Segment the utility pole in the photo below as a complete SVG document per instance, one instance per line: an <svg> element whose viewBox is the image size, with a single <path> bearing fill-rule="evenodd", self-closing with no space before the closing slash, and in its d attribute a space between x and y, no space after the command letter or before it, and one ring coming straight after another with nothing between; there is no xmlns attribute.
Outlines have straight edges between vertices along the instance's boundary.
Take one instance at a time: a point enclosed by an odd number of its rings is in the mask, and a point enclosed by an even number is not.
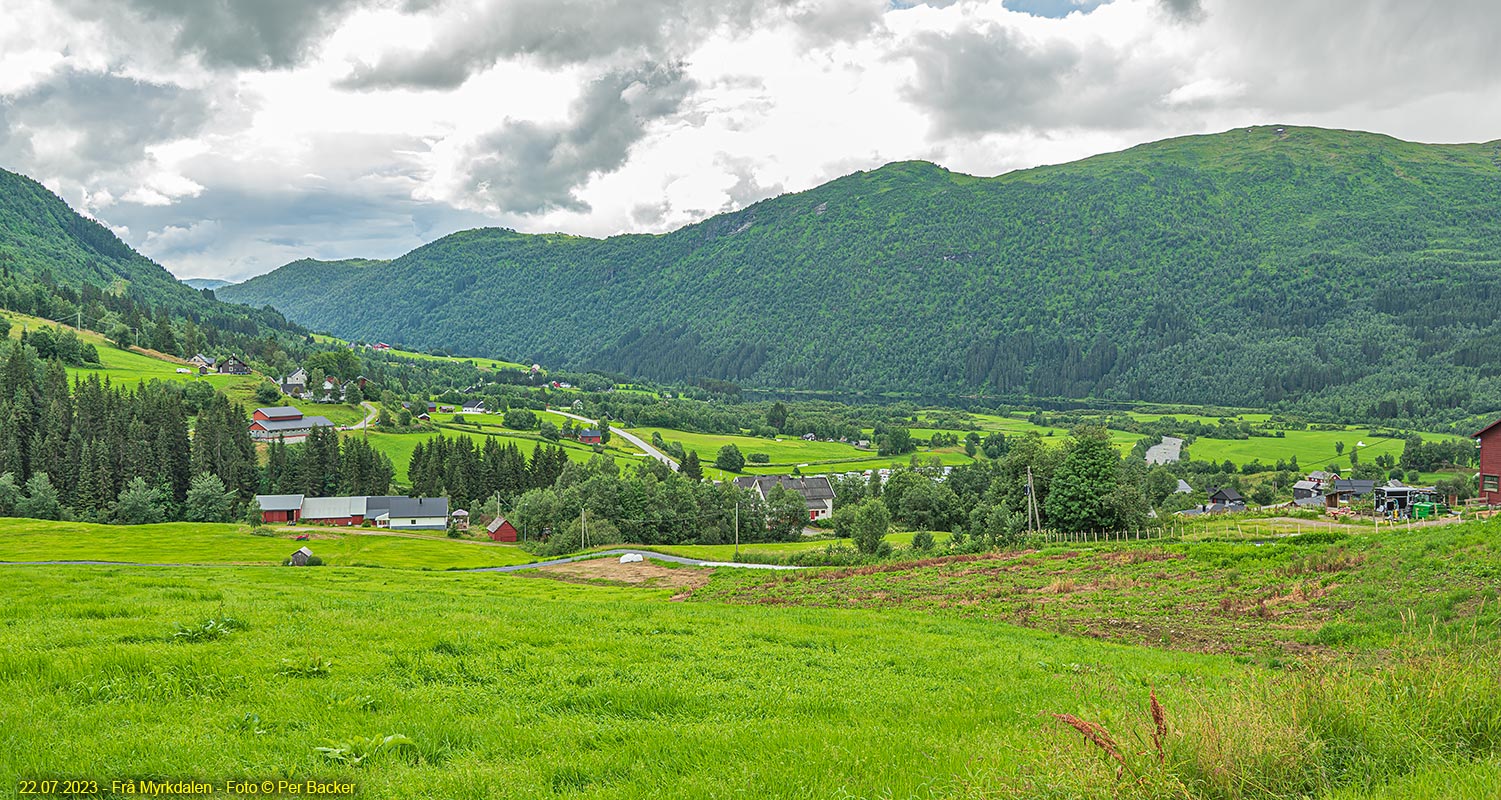
<svg viewBox="0 0 1501 800"><path fill-rule="evenodd" d="M1032 472L1030 465L1027 466L1027 514L1029 535L1034 534L1033 519L1037 519L1039 529L1040 527L1040 518L1037 518L1035 506L1035 497Z"/></svg>
<svg viewBox="0 0 1501 800"><path fill-rule="evenodd" d="M734 523L735 545L734 557L737 562L738 560L739 532L739 503L737 500L735 508Z"/></svg>
<svg viewBox="0 0 1501 800"><path fill-rule="evenodd" d="M586 510L581 508L581 551L587 548L586 541L587 541L586 530Z"/></svg>

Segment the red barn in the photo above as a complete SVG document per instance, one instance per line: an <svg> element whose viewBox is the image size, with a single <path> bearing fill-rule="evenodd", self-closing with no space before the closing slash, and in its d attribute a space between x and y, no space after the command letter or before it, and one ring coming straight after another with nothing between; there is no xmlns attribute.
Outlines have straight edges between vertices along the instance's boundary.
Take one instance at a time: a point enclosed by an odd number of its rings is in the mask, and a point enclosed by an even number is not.
<svg viewBox="0 0 1501 800"><path fill-rule="evenodd" d="M585 429L578 432L578 439L581 443L591 445L602 443L602 435L599 430L591 429Z"/></svg>
<svg viewBox="0 0 1501 800"><path fill-rule="evenodd" d="M294 523L300 521L304 495L258 495L256 499L260 508L263 523Z"/></svg>
<svg viewBox="0 0 1501 800"><path fill-rule="evenodd" d="M505 542L518 542L518 531L510 522L503 517L498 517L485 527L492 541Z"/></svg>
<svg viewBox="0 0 1501 800"><path fill-rule="evenodd" d="M1500 419L1473 435L1479 446L1479 463L1478 498L1489 505L1501 505L1501 421Z"/></svg>

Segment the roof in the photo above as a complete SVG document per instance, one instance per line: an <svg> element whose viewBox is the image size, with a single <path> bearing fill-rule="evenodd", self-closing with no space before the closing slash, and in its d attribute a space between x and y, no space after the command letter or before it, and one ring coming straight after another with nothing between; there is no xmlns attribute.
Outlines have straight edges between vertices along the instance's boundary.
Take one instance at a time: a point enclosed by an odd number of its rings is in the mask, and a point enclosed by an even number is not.
<svg viewBox="0 0 1501 800"><path fill-rule="evenodd" d="M578 435L582 437L587 436L593 436L597 437L602 435L600 430L591 428L589 429L585 429L578 431Z"/></svg>
<svg viewBox="0 0 1501 800"><path fill-rule="evenodd" d="M1374 490L1376 481L1372 480L1360 480L1338 479L1332 482L1332 488L1335 493L1347 493L1352 492L1357 495L1362 495L1371 494Z"/></svg>
<svg viewBox="0 0 1501 800"><path fill-rule="evenodd" d="M1293 489L1306 489L1311 490L1317 488L1318 484L1312 480L1305 479L1298 481L1293 484Z"/></svg>
<svg viewBox="0 0 1501 800"><path fill-rule="evenodd" d="M301 554L309 557L313 555L312 551L308 547L304 546L294 552L294 555Z"/></svg>
<svg viewBox="0 0 1501 800"><path fill-rule="evenodd" d="M1192 493L1192 487L1185 481L1178 478L1175 489L1175 493Z"/></svg>
<svg viewBox="0 0 1501 800"><path fill-rule="evenodd" d="M772 488L779 485L786 490L796 492L801 495L810 503L832 500L835 496L831 484L826 476L817 476L799 477L788 475L773 475L771 476L746 476L734 478L734 483L738 488L755 490L764 497L768 495Z"/></svg>
<svg viewBox="0 0 1501 800"><path fill-rule="evenodd" d="M1239 492L1232 488L1217 488L1209 493L1209 497L1213 498L1217 496L1223 497L1228 502L1232 502L1244 500L1242 496Z"/></svg>
<svg viewBox="0 0 1501 800"><path fill-rule="evenodd" d="M366 498L367 516L376 517L386 514L390 517L447 517L449 513L449 503L447 498L416 498L396 496L379 496Z"/></svg>
<svg viewBox="0 0 1501 800"><path fill-rule="evenodd" d="M302 413L298 408L284 406L282 407L271 407L257 408L255 412L265 416L272 420L287 419L301 417Z"/></svg>
<svg viewBox="0 0 1501 800"><path fill-rule="evenodd" d="M492 533L498 530L503 526L510 523L505 517L501 516L494 519L486 526L487 530Z"/></svg>
<svg viewBox="0 0 1501 800"><path fill-rule="evenodd" d="M311 416L298 419L284 419L256 420L253 424L258 425L267 432L273 432L299 430L306 430L315 427L332 427L333 423L325 417L319 416Z"/></svg>
<svg viewBox="0 0 1501 800"><path fill-rule="evenodd" d="M302 516L303 520L316 519L331 519L358 516L364 516L366 512L366 497L309 497L304 499L302 507Z"/></svg>
<svg viewBox="0 0 1501 800"><path fill-rule="evenodd" d="M292 511L301 509L305 495L295 494L293 495L257 495L256 499L262 511Z"/></svg>

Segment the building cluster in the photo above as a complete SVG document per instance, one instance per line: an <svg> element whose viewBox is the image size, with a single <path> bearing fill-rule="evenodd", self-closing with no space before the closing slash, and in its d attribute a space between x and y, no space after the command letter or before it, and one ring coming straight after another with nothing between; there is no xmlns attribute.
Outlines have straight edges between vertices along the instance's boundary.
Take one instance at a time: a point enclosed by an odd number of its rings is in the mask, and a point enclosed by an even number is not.
<svg viewBox="0 0 1501 800"><path fill-rule="evenodd" d="M420 498L393 496L314 497L297 494L287 495L260 495L256 496L263 523L310 523L340 526L361 526L368 522L376 527L397 530L447 530L451 519L467 522L467 513L460 509L451 513L448 498Z"/></svg>
<svg viewBox="0 0 1501 800"><path fill-rule="evenodd" d="M736 487L756 492L764 502L774 488L779 486L785 490L800 495L805 501L810 521L832 517L835 493L828 476L759 475L736 477L733 482Z"/></svg>
<svg viewBox="0 0 1501 800"><path fill-rule="evenodd" d="M215 374L246 375L251 374L251 369L241 358L230 356L220 361L199 352L187 361L201 375Z"/></svg>
<svg viewBox="0 0 1501 800"><path fill-rule="evenodd" d="M333 427L333 423L323 416L306 416L297 408L288 406L258 408L253 412L249 430L252 438L259 441L269 441L280 439L288 444L304 441L312 429L320 427Z"/></svg>
<svg viewBox="0 0 1501 800"><path fill-rule="evenodd" d="M367 380L364 376L360 376L349 382L342 381L336 376L327 376L317 385L310 385L310 376L305 369L299 368L278 381L278 387L283 394L291 398L322 403L341 403L348 399L349 385L357 384L362 390L367 386Z"/></svg>

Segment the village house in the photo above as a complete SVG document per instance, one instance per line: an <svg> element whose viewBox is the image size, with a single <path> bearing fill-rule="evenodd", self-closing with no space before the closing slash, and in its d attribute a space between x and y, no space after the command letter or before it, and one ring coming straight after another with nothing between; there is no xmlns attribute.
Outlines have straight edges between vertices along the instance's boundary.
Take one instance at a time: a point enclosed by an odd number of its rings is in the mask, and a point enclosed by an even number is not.
<svg viewBox="0 0 1501 800"><path fill-rule="evenodd" d="M789 475L774 475L772 476L744 476L735 478L733 482L736 487L756 492L763 500L767 499L773 487L780 485L784 489L801 495L805 499L809 521L832 517L834 497L832 485L826 475L802 477Z"/></svg>
<svg viewBox="0 0 1501 800"><path fill-rule="evenodd" d="M398 530L447 530L449 517L449 502L447 498L374 497L368 497L366 504L368 518L372 519L377 527Z"/></svg>
<svg viewBox="0 0 1501 800"><path fill-rule="evenodd" d="M218 364L217 371L221 374L246 375L251 373L250 368L241 360L234 356L229 356Z"/></svg>
<svg viewBox="0 0 1501 800"><path fill-rule="evenodd" d="M517 542L520 534L513 524L508 521L504 516L493 519L486 527L487 532L492 541L503 542Z"/></svg>
<svg viewBox="0 0 1501 800"><path fill-rule="evenodd" d="M290 397L301 398L305 395L309 377L307 371L299 367L280 381L280 388L282 393Z"/></svg>
<svg viewBox="0 0 1501 800"><path fill-rule="evenodd" d="M390 345L383 342L370 345L371 350L379 352L386 352L392 349Z"/></svg>
<svg viewBox="0 0 1501 800"><path fill-rule="evenodd" d="M198 353L188 360L189 364L201 370L205 369L211 371L216 368L216 360L201 353Z"/></svg>
<svg viewBox="0 0 1501 800"><path fill-rule="evenodd" d="M261 441L268 441L280 438L284 441L290 443L302 441L314 427L333 427L333 423L325 417L319 416L306 417L300 410L294 407L284 406L259 408L254 411L249 429L252 438Z"/></svg>

